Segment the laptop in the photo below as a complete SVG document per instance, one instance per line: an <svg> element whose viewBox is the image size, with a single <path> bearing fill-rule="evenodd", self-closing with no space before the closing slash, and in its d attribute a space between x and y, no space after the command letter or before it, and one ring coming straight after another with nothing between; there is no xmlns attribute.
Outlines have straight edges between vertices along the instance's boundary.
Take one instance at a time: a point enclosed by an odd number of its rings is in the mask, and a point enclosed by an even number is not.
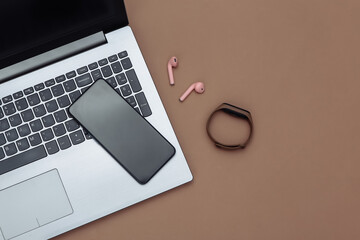
<svg viewBox="0 0 360 240"><path fill-rule="evenodd" d="M124 2L120 0L14 0L0 2L0 24L2 32L0 43L0 234L0 240L48 239L183 184L192 180L192 175L159 96L135 38L128 22ZM176 148L176 154L147 184L141 185L124 170L72 117L68 110L69 106L90 86L100 78L104 79L120 94Z"/></svg>

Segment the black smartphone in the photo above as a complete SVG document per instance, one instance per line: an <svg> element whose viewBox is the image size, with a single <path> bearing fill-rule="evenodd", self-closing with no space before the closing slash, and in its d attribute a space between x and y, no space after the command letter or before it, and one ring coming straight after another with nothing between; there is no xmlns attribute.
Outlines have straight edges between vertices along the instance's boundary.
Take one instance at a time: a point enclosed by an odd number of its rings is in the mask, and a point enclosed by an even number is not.
<svg viewBox="0 0 360 240"><path fill-rule="evenodd" d="M175 153L175 148L145 119L121 96L104 80L100 79L95 82L85 93L70 106L69 112L112 156L118 163L122 165L133 178L141 184L147 183L172 157Z"/></svg>

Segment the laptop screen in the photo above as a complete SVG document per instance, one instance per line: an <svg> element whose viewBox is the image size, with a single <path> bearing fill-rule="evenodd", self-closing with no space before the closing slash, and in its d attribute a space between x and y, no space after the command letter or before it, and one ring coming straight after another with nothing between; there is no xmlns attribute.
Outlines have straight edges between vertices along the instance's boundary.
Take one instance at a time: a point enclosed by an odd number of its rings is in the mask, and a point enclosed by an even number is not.
<svg viewBox="0 0 360 240"><path fill-rule="evenodd" d="M26 59L95 33L101 31L107 32L127 25L128 22L124 5L123 0L0 0L0 28L1 32L0 45L0 69Z"/></svg>

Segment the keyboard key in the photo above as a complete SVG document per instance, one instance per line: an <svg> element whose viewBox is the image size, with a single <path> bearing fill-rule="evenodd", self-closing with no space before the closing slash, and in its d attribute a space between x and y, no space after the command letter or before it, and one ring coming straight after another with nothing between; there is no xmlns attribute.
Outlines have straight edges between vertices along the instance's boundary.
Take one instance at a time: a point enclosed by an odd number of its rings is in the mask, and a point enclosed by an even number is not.
<svg viewBox="0 0 360 240"><path fill-rule="evenodd" d="M25 137L24 139L19 140L16 142L17 148L18 146L19 151L23 151L29 148L30 146L28 141Z"/></svg>
<svg viewBox="0 0 360 240"><path fill-rule="evenodd" d="M47 80L45 83L46 87L49 87L55 85L55 80L53 79L49 79L51 80Z"/></svg>
<svg viewBox="0 0 360 240"><path fill-rule="evenodd" d="M118 58L116 54L114 55L113 55L109 57L108 58L109 62L113 62L117 60L118 60Z"/></svg>
<svg viewBox="0 0 360 240"><path fill-rule="evenodd" d="M62 84L58 84L58 85L52 87L51 90L53 94L54 97L57 97L62 95L63 93L64 95L64 87L63 89Z"/></svg>
<svg viewBox="0 0 360 240"><path fill-rule="evenodd" d="M73 145L76 145L81 143L85 141L85 139L82 131L80 130L77 131L70 134L70 138Z"/></svg>
<svg viewBox="0 0 360 240"><path fill-rule="evenodd" d="M70 147L71 145L71 144L70 140L68 136L64 136L59 138L57 139L59 140L57 140L61 150L64 150Z"/></svg>
<svg viewBox="0 0 360 240"><path fill-rule="evenodd" d="M26 151L14 156L2 161L0 161L0 175L13 170L20 167L28 164L43 158L47 156L44 146L40 146Z"/></svg>
<svg viewBox="0 0 360 240"><path fill-rule="evenodd" d="M122 70L122 66L121 68L120 62L116 61L118 62L116 62L112 64L111 63L111 67L114 73L120 73Z"/></svg>
<svg viewBox="0 0 360 240"><path fill-rule="evenodd" d="M1 108L0 109L0 119L4 117L4 114Z"/></svg>
<svg viewBox="0 0 360 240"><path fill-rule="evenodd" d="M22 122L20 115L21 114L16 114L14 115L9 117L9 121L11 126L14 127L15 127L21 124Z"/></svg>
<svg viewBox="0 0 360 240"><path fill-rule="evenodd" d="M44 117L43 116L42 120L44 127L47 128L53 126L55 124L55 120L53 116L52 115L48 115Z"/></svg>
<svg viewBox="0 0 360 240"><path fill-rule="evenodd" d="M59 124L53 127L53 129L55 136L59 137L60 136L64 135L66 132L66 131L65 127L63 123Z"/></svg>
<svg viewBox="0 0 360 240"><path fill-rule="evenodd" d="M67 118L66 112L64 110L60 110L60 111L54 113L55 118L58 123L61 122L65 121Z"/></svg>
<svg viewBox="0 0 360 240"><path fill-rule="evenodd" d="M133 107L135 107L137 104L134 97L132 96L131 96L127 98L126 97L126 101Z"/></svg>
<svg viewBox="0 0 360 240"><path fill-rule="evenodd" d="M29 106L25 98L21 98L23 99L20 99L16 101L15 102L16 107L18 111L26 110L25 109Z"/></svg>
<svg viewBox="0 0 360 240"><path fill-rule="evenodd" d="M76 89L76 86L74 80L71 80L64 82L64 84L63 84L66 91L66 92L70 92Z"/></svg>
<svg viewBox="0 0 360 240"><path fill-rule="evenodd" d="M109 77L113 74L112 73L110 66L107 65L107 66L102 67L101 69L102 73L105 78Z"/></svg>
<svg viewBox="0 0 360 240"><path fill-rule="evenodd" d="M65 123L66 129L70 132L75 130L79 128L80 127L78 123L74 120L72 120L74 119L70 120L66 122Z"/></svg>
<svg viewBox="0 0 360 240"><path fill-rule="evenodd" d="M150 116L152 113L152 112L147 101L145 96L143 92L136 94L135 96L142 113L143 116L146 117Z"/></svg>
<svg viewBox="0 0 360 240"><path fill-rule="evenodd" d="M78 69L77 70L78 75L79 74L83 74L87 72L88 72L88 70L87 66L83 66L85 67L82 67Z"/></svg>
<svg viewBox="0 0 360 240"><path fill-rule="evenodd" d="M124 58L128 56L128 55L127 51L122 51L124 52L121 52L118 54L119 58Z"/></svg>
<svg viewBox="0 0 360 240"><path fill-rule="evenodd" d="M114 88L117 87L117 83L114 77L112 77L105 80Z"/></svg>
<svg viewBox="0 0 360 240"><path fill-rule="evenodd" d="M34 119L34 115L31 109L28 109L28 110L21 112L21 115L24 122L26 122L30 121Z"/></svg>
<svg viewBox="0 0 360 240"><path fill-rule="evenodd" d="M19 138L17 131L14 129L10 129L12 130L7 131L5 134L6 137L8 142L11 142Z"/></svg>
<svg viewBox="0 0 360 240"><path fill-rule="evenodd" d="M51 155L57 153L59 150L59 148L56 141L54 140L45 144L48 154Z"/></svg>
<svg viewBox="0 0 360 240"><path fill-rule="evenodd" d="M85 136L85 138L89 140L89 139L93 139L92 135L85 129L83 129Z"/></svg>
<svg viewBox="0 0 360 240"><path fill-rule="evenodd" d="M115 89L117 93L121 96L121 94L120 89L117 88Z"/></svg>
<svg viewBox="0 0 360 240"><path fill-rule="evenodd" d="M140 84L136 74L134 70L135 69L132 69L128 71L127 70L126 75L128 80L132 88L132 89L135 93L141 91L142 89L141 85Z"/></svg>
<svg viewBox="0 0 360 240"><path fill-rule="evenodd" d="M104 59L103 59L99 61L98 62L100 66L103 66L107 64L108 62L106 58Z"/></svg>
<svg viewBox="0 0 360 240"><path fill-rule="evenodd" d="M38 93L40 93L40 97L42 101L47 101L51 99L52 97L51 91L48 89L46 89L40 92Z"/></svg>
<svg viewBox="0 0 360 240"><path fill-rule="evenodd" d="M23 92L21 91L18 92L13 94L14 99L17 99L23 96Z"/></svg>
<svg viewBox="0 0 360 240"><path fill-rule="evenodd" d="M41 132L41 134L43 141L48 141L53 139L54 137L54 135L51 129L52 128L48 129L47 129Z"/></svg>
<svg viewBox="0 0 360 240"><path fill-rule="evenodd" d="M102 75L99 69L97 69L93 71L92 70L91 74L94 80L94 81L98 81L97 80L102 78Z"/></svg>
<svg viewBox="0 0 360 240"><path fill-rule="evenodd" d="M42 142L41 138L39 133L35 133L37 134L34 134L30 136L29 135L29 139L31 146L35 146L41 144Z"/></svg>
<svg viewBox="0 0 360 240"><path fill-rule="evenodd" d="M70 71L72 72L68 72L66 75L67 80L68 79L76 77L76 72L74 71Z"/></svg>
<svg viewBox="0 0 360 240"><path fill-rule="evenodd" d="M88 88L89 90L90 85L89 87L82 88L81 90L81 94L83 94Z"/></svg>
<svg viewBox="0 0 360 240"><path fill-rule="evenodd" d="M24 124L24 125L18 127L17 129L19 133L20 136L23 137L29 135L31 132L30 128L28 124Z"/></svg>
<svg viewBox="0 0 360 240"><path fill-rule="evenodd" d="M81 95L81 94L79 90L76 91L69 94L71 101L73 104Z"/></svg>
<svg viewBox="0 0 360 240"><path fill-rule="evenodd" d="M58 83L62 82L66 80L65 75L62 75L55 78L55 79L57 83Z"/></svg>
<svg viewBox="0 0 360 240"><path fill-rule="evenodd" d="M17 153L17 149L15 144L14 143L10 143L12 144L9 144L5 146L4 147L5 152L7 156L9 156L13 155Z"/></svg>
<svg viewBox="0 0 360 240"><path fill-rule="evenodd" d="M43 129L42 123L41 123L40 119L39 119L32 121L30 124L30 126L32 131L35 132L39 131Z"/></svg>
<svg viewBox="0 0 360 240"><path fill-rule="evenodd" d="M36 92L35 94L29 95L27 98L30 105L30 106L34 106L40 103L40 99L38 94Z"/></svg>
<svg viewBox="0 0 360 240"><path fill-rule="evenodd" d="M13 103L9 103L3 106L4 113L8 116L9 115L11 115L16 112L16 109L14 104Z"/></svg>
<svg viewBox="0 0 360 240"><path fill-rule="evenodd" d="M132 92L130 87L127 83L126 85L120 87L121 92L124 97L129 96Z"/></svg>
<svg viewBox="0 0 360 240"><path fill-rule="evenodd" d="M69 106L71 104L70 101L69 97L66 95L64 96L63 96L57 99L58 103L60 107L60 108L64 108Z"/></svg>
<svg viewBox="0 0 360 240"><path fill-rule="evenodd" d="M24 89L25 96L26 95L28 95L34 93L34 88L32 87L31 87Z"/></svg>
<svg viewBox="0 0 360 240"><path fill-rule="evenodd" d="M72 71L66 74L67 79L70 79L76 77L76 72L74 71Z"/></svg>
<svg viewBox="0 0 360 240"><path fill-rule="evenodd" d="M127 80L124 73L123 73L116 75L116 79L117 79L119 85L123 85L123 84L127 83Z"/></svg>
<svg viewBox="0 0 360 240"><path fill-rule="evenodd" d="M0 146L4 145L6 142L5 135L2 133L0 133Z"/></svg>
<svg viewBox="0 0 360 240"><path fill-rule="evenodd" d="M90 84L91 82L92 84L92 80L90 75L89 73L84 75L83 75L79 77L75 78L76 82L78 87L82 87Z"/></svg>
<svg viewBox="0 0 360 240"><path fill-rule="evenodd" d="M46 108L49 113L53 112L59 109L58 105L55 99L50 101L46 103L45 104Z"/></svg>
<svg viewBox="0 0 360 240"><path fill-rule="evenodd" d="M2 132L10 128L10 127L9 123L7 119L2 119L4 120L0 120L0 132Z"/></svg>
<svg viewBox="0 0 360 240"><path fill-rule="evenodd" d="M5 158L5 154L2 148L0 148L0 160L4 158ZM0 166L1 168L1 164Z"/></svg>
<svg viewBox="0 0 360 240"><path fill-rule="evenodd" d="M138 107L133 108L140 114L141 114L140 111Z"/></svg>
<svg viewBox="0 0 360 240"><path fill-rule="evenodd" d="M95 62L89 65L88 66L90 70L93 70L97 68L98 66L99 65Z"/></svg>
<svg viewBox="0 0 360 240"><path fill-rule="evenodd" d="M9 102L13 100L12 96L10 94L9 96L3 97L2 100L4 104Z"/></svg>
<svg viewBox="0 0 360 240"><path fill-rule="evenodd" d="M124 58L126 59L122 59L121 62L122 65L125 70L130 69L132 66L132 64L129 58Z"/></svg>
<svg viewBox="0 0 360 240"><path fill-rule="evenodd" d="M35 85L34 87L36 91L39 91L45 88L45 85L42 83Z"/></svg>
<svg viewBox="0 0 360 240"><path fill-rule="evenodd" d="M33 108L33 110L35 114L36 117L41 117L45 115L46 113L46 112L45 108L43 104L39 105Z"/></svg>

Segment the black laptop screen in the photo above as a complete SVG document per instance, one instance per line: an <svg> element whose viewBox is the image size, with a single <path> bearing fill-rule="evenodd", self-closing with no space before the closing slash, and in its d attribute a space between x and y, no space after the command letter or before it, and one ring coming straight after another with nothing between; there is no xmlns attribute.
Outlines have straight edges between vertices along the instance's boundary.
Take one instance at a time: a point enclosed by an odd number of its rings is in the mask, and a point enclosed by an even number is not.
<svg viewBox="0 0 360 240"><path fill-rule="evenodd" d="M0 29L1 33L0 42L0 69L26 59L97 32L102 31L107 32L127 25L128 23L123 0L0 0Z"/></svg>

